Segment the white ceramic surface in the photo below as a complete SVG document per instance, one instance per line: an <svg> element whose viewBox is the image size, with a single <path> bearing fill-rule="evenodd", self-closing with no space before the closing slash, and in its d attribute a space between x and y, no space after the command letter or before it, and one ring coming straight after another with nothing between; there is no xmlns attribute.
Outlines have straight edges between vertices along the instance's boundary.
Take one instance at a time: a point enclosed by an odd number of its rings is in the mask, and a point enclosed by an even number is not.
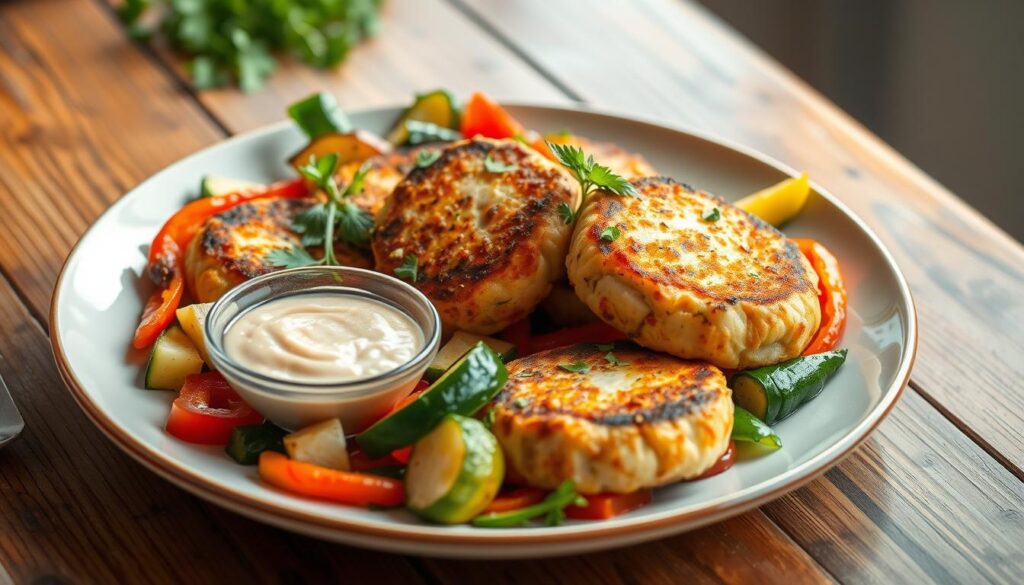
<svg viewBox="0 0 1024 585"><path fill-rule="evenodd" d="M171 437L162 430L172 394L142 389L141 377L146 353L130 349L130 339L150 286L139 276L145 263L144 248L165 219L197 190L200 176L211 173L263 182L292 176L284 160L304 143L292 125L283 123L234 138L186 158L161 171L124 196L96 221L71 253L56 286L51 313L51 336L58 367L83 410L118 446L158 474L201 497L261 521L336 541L395 552L457 557L529 557L567 554L630 544L692 529L739 513L777 497L819 475L864 439L890 410L908 380L916 345L915 313L907 284L886 250L866 226L834 198L817 187L802 215L785 228L788 235L818 238L839 257L849 286L851 315L842 345L850 349L847 363L819 397L776 427L785 447L774 454L737 463L732 470L710 479L658 489L653 504L606 522L570 522L563 526L486 530L463 526L439 527L420 522L404 511L370 511L295 497L260 483L255 468L236 465L219 448L190 446ZM793 174L792 170L757 153L685 131L590 111L530 106L511 106L511 112L528 126L543 131L567 129L595 139L613 141L644 154L664 174L732 200ZM356 126L382 133L397 116L397 107L353 114Z"/></svg>

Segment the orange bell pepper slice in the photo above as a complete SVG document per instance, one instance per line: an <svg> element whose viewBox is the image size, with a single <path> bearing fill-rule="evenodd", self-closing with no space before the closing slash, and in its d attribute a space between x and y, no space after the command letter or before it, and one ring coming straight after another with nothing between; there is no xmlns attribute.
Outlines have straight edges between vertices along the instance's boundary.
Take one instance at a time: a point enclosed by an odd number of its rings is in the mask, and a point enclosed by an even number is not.
<svg viewBox="0 0 1024 585"><path fill-rule="evenodd" d="M848 295L838 260L831 252L816 240L808 239L794 238L801 251L810 262L819 278L819 300L821 308L821 325L802 354L808 355L828 351L836 347L844 332L847 319Z"/></svg>
<svg viewBox="0 0 1024 585"><path fill-rule="evenodd" d="M490 98L481 92L476 92L470 96L463 109L460 127L462 135L467 138L478 136L495 139L513 138L517 136L525 136L526 129L503 108Z"/></svg>
<svg viewBox="0 0 1024 585"><path fill-rule="evenodd" d="M385 477L362 473L336 470L293 460L278 452L265 451L260 454L258 469L262 480L283 490L302 495L349 505L364 506L374 505L388 507L400 506L405 500L405 490L401 481Z"/></svg>

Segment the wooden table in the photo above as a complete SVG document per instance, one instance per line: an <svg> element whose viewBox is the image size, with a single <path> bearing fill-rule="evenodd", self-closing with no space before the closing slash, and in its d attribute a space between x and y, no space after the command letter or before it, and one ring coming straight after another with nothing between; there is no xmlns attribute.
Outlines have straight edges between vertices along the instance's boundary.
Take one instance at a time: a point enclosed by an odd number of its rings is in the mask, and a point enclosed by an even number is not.
<svg viewBox="0 0 1024 585"><path fill-rule="evenodd" d="M337 581L374 582L776 582L1021 582L1024 563L1024 249L838 109L696 5L668 0L616 1L388 0L381 37L355 50L346 66L331 75L286 65L263 92L248 97L233 90L195 92L169 56L130 44L105 0L6 0L0 3L0 367L28 423L23 437L0 453L0 563L15 583L53 578L75 582ZM920 350L909 388L890 416L863 446L818 480L756 511L675 538L595 555L529 562L466 562L398 557L328 544L264 526L204 503L156 477L119 452L80 413L56 372L47 338L48 307L55 278L71 245L106 207L141 180L175 160L226 137L282 118L285 104L314 90L331 89L347 109L400 103L414 92L441 85L461 94L480 88L500 98L563 103L577 101L697 128L754 147L808 172L870 223L897 258L914 291L921 323Z"/></svg>

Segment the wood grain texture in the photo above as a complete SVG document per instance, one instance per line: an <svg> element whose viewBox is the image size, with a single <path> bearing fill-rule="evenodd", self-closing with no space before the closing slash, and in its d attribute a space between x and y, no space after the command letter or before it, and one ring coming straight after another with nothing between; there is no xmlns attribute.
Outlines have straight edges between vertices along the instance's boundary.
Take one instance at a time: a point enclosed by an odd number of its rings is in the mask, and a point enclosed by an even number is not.
<svg viewBox="0 0 1024 585"><path fill-rule="evenodd" d="M223 138L217 128L173 81L123 38L123 32L96 3L60 0L22 1L0 3L0 162L0 264L39 317L47 312L51 290L64 257L82 232L107 206L141 180L170 162Z"/></svg>
<svg viewBox="0 0 1024 585"><path fill-rule="evenodd" d="M18 583L37 582L49 578L78 583L116 583L125 582L190 583L336 581L420 582L418 576L402 558L337 546L290 534L203 503L137 465L123 454L86 419L57 375L45 333L15 296L7 280L0 277L0 369L27 423L24 434L0 452L0 562Z"/></svg>
<svg viewBox="0 0 1024 585"><path fill-rule="evenodd" d="M1018 581L1024 558L1024 485L915 393L908 391L873 436L854 454L819 480L761 509L840 581L854 583L891 583L896 575L899 582L1012 583Z"/></svg>
<svg viewBox="0 0 1024 585"><path fill-rule="evenodd" d="M1024 479L1024 441L1019 440L1024 418L1024 364L1024 303L1019 296L1024 287L1024 248L938 184L833 105L693 3L662 0L589 2L585 0L504 2L500 0L452 0L520 50L574 95L595 105L693 127L754 147L810 174L813 179L838 196L872 226L889 247L910 282L920 316L920 347L913 379L924 395L982 442L1019 476Z"/></svg>
<svg viewBox="0 0 1024 585"><path fill-rule="evenodd" d="M791 585L834 582L831 576L819 568L800 547L790 546L791 540L775 525L763 521L759 512L752 512L717 524L667 539L616 550L563 558L528 561L426 561L426 565L442 583L486 583L493 585L524 583L538 584L583 583L593 585L642 583L646 584L693 583L750 583Z"/></svg>

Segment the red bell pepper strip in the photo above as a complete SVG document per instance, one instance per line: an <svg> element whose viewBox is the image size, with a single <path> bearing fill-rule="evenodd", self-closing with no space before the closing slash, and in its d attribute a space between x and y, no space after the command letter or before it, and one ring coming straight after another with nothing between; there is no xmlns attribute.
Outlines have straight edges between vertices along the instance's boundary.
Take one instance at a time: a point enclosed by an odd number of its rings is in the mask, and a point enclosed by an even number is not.
<svg viewBox="0 0 1024 585"><path fill-rule="evenodd" d="M516 357L523 357L532 354L531 325L529 317L525 318L510 325L498 334L499 338L516 346Z"/></svg>
<svg viewBox="0 0 1024 585"><path fill-rule="evenodd" d="M483 513L493 513L506 512L526 507L537 503L544 499L547 493L546 491L539 488L531 487L518 487L504 492L495 497L487 507L483 511Z"/></svg>
<svg viewBox="0 0 1024 585"><path fill-rule="evenodd" d="M167 287L154 292L147 301L133 340L133 346L138 349L142 349L152 344L162 331L166 329L174 318L184 292L184 279L181 270L176 270L173 275Z"/></svg>
<svg viewBox="0 0 1024 585"><path fill-rule="evenodd" d="M184 261L183 252L206 220L211 217L244 202L267 197L299 198L309 195L309 187L305 179L300 178L275 183L264 188L233 193L223 196L203 198L186 205L165 222L151 244L148 257L147 273L152 281L162 289L155 292L148 301L133 340L133 346L142 349L151 345L163 330L170 324L179 305L184 288Z"/></svg>
<svg viewBox="0 0 1024 585"><path fill-rule="evenodd" d="M289 459L283 454L271 451L264 451L260 456L258 467L260 476L262 480L281 489L298 494L350 505L363 506L374 505L390 507L401 505L405 500L404 486L400 480L369 474L336 470Z"/></svg>
<svg viewBox="0 0 1024 585"><path fill-rule="evenodd" d="M543 335L533 337L531 341L531 348L534 353L579 343L606 343L628 339L625 334L603 322L595 322L577 327L564 329Z"/></svg>
<svg viewBox="0 0 1024 585"><path fill-rule="evenodd" d="M714 464L700 475L692 480L693 481L704 479L717 475L726 471L732 467L736 460L735 441L730 441L726 450L716 463Z"/></svg>
<svg viewBox="0 0 1024 585"><path fill-rule="evenodd" d="M641 507L652 501L652 490L647 489L625 494L607 493L583 496L587 502L586 506L581 507L569 506L564 509L567 518L591 520L599 520L611 518Z"/></svg>
<svg viewBox="0 0 1024 585"><path fill-rule="evenodd" d="M848 296L838 260L830 251L817 241L810 239L794 239L803 254L808 258L819 278L819 300L821 307L821 323L818 330L804 351L803 356L832 350L837 345L843 334L846 325Z"/></svg>
<svg viewBox="0 0 1024 585"><path fill-rule="evenodd" d="M220 373L214 372L188 375L178 397L173 401L170 413L165 427L168 433L184 441L197 444L220 445L226 444L232 430L237 426L250 425L262 422L264 417L246 404L230 386Z"/></svg>
<svg viewBox="0 0 1024 585"><path fill-rule="evenodd" d="M525 136L526 129L503 108L483 93L477 92L470 96L463 109L460 128L462 135L466 138L472 138L478 136L495 139L513 138L517 136Z"/></svg>

